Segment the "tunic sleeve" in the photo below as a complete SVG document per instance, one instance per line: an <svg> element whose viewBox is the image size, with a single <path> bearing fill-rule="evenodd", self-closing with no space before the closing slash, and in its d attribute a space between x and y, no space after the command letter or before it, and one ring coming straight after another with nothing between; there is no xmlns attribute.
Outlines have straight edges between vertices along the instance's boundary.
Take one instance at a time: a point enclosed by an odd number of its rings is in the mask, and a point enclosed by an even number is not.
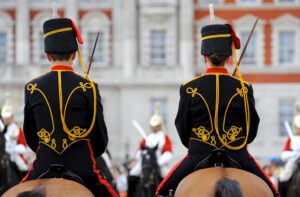
<svg viewBox="0 0 300 197"><path fill-rule="evenodd" d="M189 140L192 128L190 127L192 126L191 119L189 112L190 100L186 93L185 95L185 90L184 86L181 86L180 89L180 98L177 116L176 115L175 123L177 130L178 133L182 143L185 147L188 147L189 143Z"/></svg>

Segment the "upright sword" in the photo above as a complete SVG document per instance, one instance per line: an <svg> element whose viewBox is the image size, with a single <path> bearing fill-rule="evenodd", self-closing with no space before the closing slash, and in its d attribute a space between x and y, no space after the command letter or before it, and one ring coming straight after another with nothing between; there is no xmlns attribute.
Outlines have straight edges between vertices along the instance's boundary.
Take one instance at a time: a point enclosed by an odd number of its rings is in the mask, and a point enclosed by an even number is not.
<svg viewBox="0 0 300 197"><path fill-rule="evenodd" d="M232 76L235 76L237 68L240 64L242 60L247 48L253 34L259 19L260 18L256 18L256 20L252 28L248 37L245 45L240 56L236 67L235 68L233 73Z"/></svg>

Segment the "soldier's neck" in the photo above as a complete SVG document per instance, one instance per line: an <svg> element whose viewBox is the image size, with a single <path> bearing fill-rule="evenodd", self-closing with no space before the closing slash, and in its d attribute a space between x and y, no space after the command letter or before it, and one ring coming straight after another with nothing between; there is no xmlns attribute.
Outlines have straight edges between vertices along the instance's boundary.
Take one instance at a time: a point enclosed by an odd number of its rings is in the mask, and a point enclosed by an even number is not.
<svg viewBox="0 0 300 197"><path fill-rule="evenodd" d="M51 61L52 66L57 65L67 65L72 66L73 64L73 60L66 61L64 60L62 61Z"/></svg>

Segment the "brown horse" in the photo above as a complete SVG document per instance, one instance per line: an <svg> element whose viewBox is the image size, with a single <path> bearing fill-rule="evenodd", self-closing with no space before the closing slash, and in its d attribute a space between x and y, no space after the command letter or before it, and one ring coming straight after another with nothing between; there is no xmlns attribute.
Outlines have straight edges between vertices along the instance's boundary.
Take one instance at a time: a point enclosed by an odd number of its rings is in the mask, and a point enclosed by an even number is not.
<svg viewBox="0 0 300 197"><path fill-rule="evenodd" d="M94 195L86 188L82 185L74 181L69 180L60 178L51 178L47 179L41 179L29 181L19 184L13 187L5 193L4 193L3 197L23 197L27 196L60 197L93 197ZM30 190L30 194L26 195Z"/></svg>
<svg viewBox="0 0 300 197"><path fill-rule="evenodd" d="M232 168L214 167L196 171L192 173L183 179L178 186L175 193L175 197L183 197L187 196L192 197L205 197L224 196L217 193L226 192L225 190L229 188L226 196L232 196L253 197L257 196L262 197L274 197L270 189L266 183L260 178L255 175L243 170ZM232 193L230 193L229 189L234 189Z"/></svg>

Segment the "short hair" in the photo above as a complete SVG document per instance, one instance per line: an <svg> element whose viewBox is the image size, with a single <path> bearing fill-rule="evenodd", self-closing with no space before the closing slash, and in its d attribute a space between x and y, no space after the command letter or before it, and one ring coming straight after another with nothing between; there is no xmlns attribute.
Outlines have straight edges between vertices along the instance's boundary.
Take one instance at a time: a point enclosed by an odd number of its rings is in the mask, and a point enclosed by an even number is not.
<svg viewBox="0 0 300 197"><path fill-rule="evenodd" d="M68 52L64 53L48 53L49 56L55 61L64 61L64 60L66 61L70 59L73 53L74 52Z"/></svg>

